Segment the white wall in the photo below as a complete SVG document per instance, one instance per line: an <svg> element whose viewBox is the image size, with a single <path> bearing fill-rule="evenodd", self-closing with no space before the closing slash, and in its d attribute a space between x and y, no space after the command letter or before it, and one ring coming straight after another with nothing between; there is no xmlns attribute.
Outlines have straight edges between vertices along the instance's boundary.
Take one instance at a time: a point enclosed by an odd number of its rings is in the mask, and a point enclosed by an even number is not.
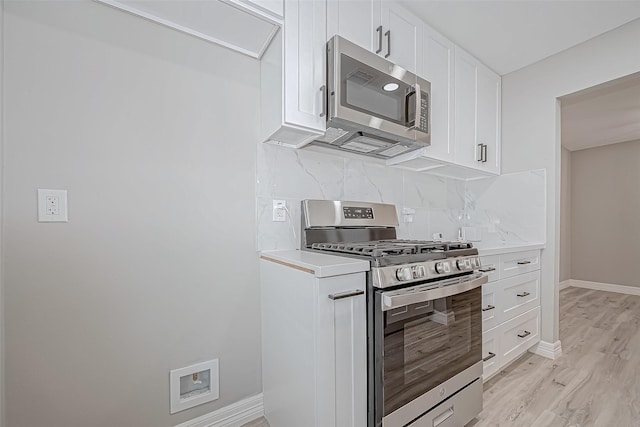
<svg viewBox="0 0 640 427"><path fill-rule="evenodd" d="M640 281L637 274L638 252L634 250L629 250L630 242L640 242L640 161L640 140L571 152L571 183L572 187L571 208L571 279L637 287L640 287Z"/></svg>
<svg viewBox="0 0 640 427"><path fill-rule="evenodd" d="M542 310L541 337L543 341L554 342L558 339L559 220L560 200L560 138L558 97L584 89L607 81L640 71L640 50L637 45L640 38L640 19L628 24L540 62L504 76L502 82L502 158L503 172L511 172L543 168L547 169L547 196L548 220L547 225L548 247L542 253L542 278L541 301Z"/></svg>
<svg viewBox="0 0 640 427"><path fill-rule="evenodd" d="M169 427L261 392L258 270L255 258L255 157L258 127L259 112L259 63L252 59L92 1L5 2L4 220L6 337L6 414L9 427L61 426L68 427ZM169 370L212 358L220 358L220 400L170 417L169 412ZM69 223L48 224L36 222L36 188L68 189Z"/></svg>
<svg viewBox="0 0 640 427"><path fill-rule="evenodd" d="M571 244L572 228L571 213L572 207L571 198L572 190L571 169L572 161L571 152L563 147L561 151L561 184L560 193L561 197L560 210L560 229L559 266L559 281L561 282L572 278L571 259Z"/></svg>

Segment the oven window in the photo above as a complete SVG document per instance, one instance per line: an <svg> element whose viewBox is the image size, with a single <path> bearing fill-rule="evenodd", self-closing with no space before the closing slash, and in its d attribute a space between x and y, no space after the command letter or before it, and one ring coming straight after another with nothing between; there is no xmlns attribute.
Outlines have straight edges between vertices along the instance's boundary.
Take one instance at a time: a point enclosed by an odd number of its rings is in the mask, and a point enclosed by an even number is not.
<svg viewBox="0 0 640 427"><path fill-rule="evenodd" d="M402 81L354 59L342 53L341 58L341 82L342 88L340 101L342 105L369 115L407 127L415 115L415 92L411 86Z"/></svg>
<svg viewBox="0 0 640 427"><path fill-rule="evenodd" d="M383 373L384 413L389 414L481 360L482 332L481 327L481 287L450 297L415 304L384 312Z"/></svg>

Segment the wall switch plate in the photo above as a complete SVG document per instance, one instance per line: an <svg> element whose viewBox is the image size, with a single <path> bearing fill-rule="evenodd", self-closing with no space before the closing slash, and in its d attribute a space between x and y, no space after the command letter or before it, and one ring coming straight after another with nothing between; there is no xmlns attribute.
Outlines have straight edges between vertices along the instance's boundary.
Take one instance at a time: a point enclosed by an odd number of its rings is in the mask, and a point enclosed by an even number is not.
<svg viewBox="0 0 640 427"><path fill-rule="evenodd" d="M272 221L275 222L282 222L286 221L286 201L284 200L273 200L273 212Z"/></svg>
<svg viewBox="0 0 640 427"><path fill-rule="evenodd" d="M38 189L38 222L68 222L67 195L67 190Z"/></svg>

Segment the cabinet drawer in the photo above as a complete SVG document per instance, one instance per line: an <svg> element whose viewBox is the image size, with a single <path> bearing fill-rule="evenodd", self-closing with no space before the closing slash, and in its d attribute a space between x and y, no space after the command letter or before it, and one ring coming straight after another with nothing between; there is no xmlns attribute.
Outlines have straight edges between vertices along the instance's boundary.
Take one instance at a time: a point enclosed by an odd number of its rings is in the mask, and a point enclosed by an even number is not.
<svg viewBox="0 0 640 427"><path fill-rule="evenodd" d="M486 284L482 286L482 330L486 331L497 326L500 321L498 315L501 309L500 304L498 304L499 282L492 283Z"/></svg>
<svg viewBox="0 0 640 427"><path fill-rule="evenodd" d="M540 250L534 250L530 251L524 251L500 255L500 277L502 279L533 271L540 269Z"/></svg>
<svg viewBox="0 0 640 427"><path fill-rule="evenodd" d="M539 305L540 271L534 271L506 279L497 282L499 295L497 299L499 302L498 306L501 312L498 316L502 322L511 319L532 309Z"/></svg>
<svg viewBox="0 0 640 427"><path fill-rule="evenodd" d="M500 269L499 262L500 258L498 254L493 256L486 256L480 257L481 265L480 271L488 276L488 281L491 282L497 281L500 277Z"/></svg>
<svg viewBox="0 0 640 427"><path fill-rule="evenodd" d="M539 341L539 327L540 307L536 308L502 324L500 328L502 331L500 338L500 346L501 350L500 355L502 365L506 364L513 360L525 352L532 346Z"/></svg>
<svg viewBox="0 0 640 427"><path fill-rule="evenodd" d="M483 381L486 381L498 371L501 365L500 360L500 345L499 341L500 337L500 328L495 328L483 333L482 338L483 375Z"/></svg>

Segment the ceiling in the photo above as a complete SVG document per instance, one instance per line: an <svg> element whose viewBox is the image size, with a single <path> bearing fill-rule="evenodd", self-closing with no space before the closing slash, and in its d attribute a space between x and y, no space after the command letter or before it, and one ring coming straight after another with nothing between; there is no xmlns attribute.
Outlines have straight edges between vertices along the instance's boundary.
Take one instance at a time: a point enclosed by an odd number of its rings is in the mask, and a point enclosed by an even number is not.
<svg viewBox="0 0 640 427"><path fill-rule="evenodd" d="M477 58L500 75L507 74L569 48L640 17L640 0L615 1L550 0L542 1L516 0L502 1L464 1L401 0L400 3L438 31Z"/></svg>
<svg viewBox="0 0 640 427"><path fill-rule="evenodd" d="M572 151L630 141L640 140L640 72L632 75L569 95L561 98L561 135L563 147Z"/></svg>

